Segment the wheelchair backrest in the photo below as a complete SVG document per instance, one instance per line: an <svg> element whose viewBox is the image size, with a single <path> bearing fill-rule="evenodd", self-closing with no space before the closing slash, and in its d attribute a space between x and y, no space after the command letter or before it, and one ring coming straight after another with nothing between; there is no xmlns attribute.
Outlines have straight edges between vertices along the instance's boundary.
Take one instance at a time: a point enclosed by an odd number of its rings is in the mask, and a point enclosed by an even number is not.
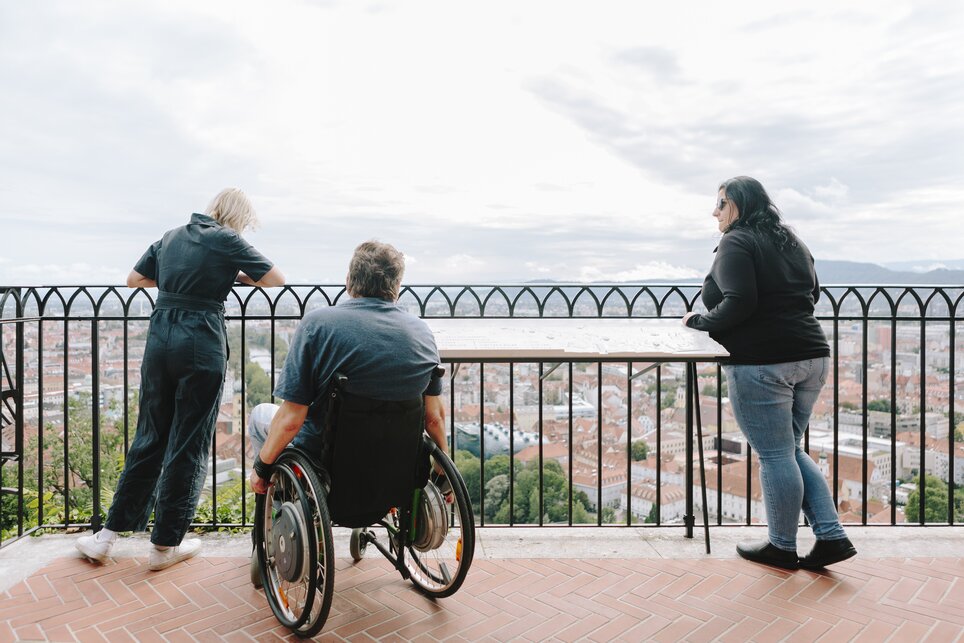
<svg viewBox="0 0 964 643"><path fill-rule="evenodd" d="M383 518L392 507L406 508L411 504L414 489L424 486L429 474L428 454L423 445L424 408L422 397L399 401L387 401L357 396L344 391L344 378L331 386L326 425L326 451L323 460L332 482L327 503L334 523L347 527L366 527Z"/></svg>

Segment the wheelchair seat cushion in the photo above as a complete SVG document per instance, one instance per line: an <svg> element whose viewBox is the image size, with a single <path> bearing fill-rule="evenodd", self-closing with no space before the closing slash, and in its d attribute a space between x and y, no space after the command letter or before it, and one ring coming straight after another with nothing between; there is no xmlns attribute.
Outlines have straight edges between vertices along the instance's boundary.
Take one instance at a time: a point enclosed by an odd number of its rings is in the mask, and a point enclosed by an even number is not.
<svg viewBox="0 0 964 643"><path fill-rule="evenodd" d="M423 406L421 398L399 401L381 401L340 392L333 430L329 467L331 482L328 504L333 522L346 527L366 527L380 521L392 507L400 507L412 503L413 490L424 485L429 473L428 453L423 446Z"/></svg>

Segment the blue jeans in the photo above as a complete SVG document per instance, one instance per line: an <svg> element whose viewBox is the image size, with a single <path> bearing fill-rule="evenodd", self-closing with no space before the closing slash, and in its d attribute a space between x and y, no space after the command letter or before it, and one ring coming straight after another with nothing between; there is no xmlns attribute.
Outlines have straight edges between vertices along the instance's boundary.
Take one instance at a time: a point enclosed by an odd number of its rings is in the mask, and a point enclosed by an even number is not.
<svg viewBox="0 0 964 643"><path fill-rule="evenodd" d="M280 407L272 403L263 403L256 406L249 415L247 432L252 451L252 457L257 456L267 437L271 422ZM319 454L318 462L320 466L320 457L323 447L322 435L315 431L312 423L306 422L292 440L291 446L297 447L309 454Z"/></svg>
<svg viewBox="0 0 964 643"><path fill-rule="evenodd" d="M793 362L764 365L727 365L723 367L727 379L729 395L736 420L750 445L759 457L761 481L771 543L781 549L795 551L801 508L818 540L835 540L845 538L827 482L817 466L801 444L814 405L827 378L830 362L829 358L824 357Z"/></svg>

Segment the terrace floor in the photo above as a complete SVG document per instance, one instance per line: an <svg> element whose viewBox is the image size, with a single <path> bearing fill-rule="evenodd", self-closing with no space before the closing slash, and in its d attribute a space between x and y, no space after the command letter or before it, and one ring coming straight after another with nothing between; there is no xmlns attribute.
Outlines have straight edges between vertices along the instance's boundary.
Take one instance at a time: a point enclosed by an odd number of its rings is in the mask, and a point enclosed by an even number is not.
<svg viewBox="0 0 964 643"><path fill-rule="evenodd" d="M737 541L765 538L763 527L713 528L713 555L705 555L701 539L687 540L677 528L479 529L476 557L464 586L455 596L434 602L423 597L374 551L356 565L349 560L346 531L336 530L337 568L332 612L319 640L382 641L612 641L936 641L964 641L964 528L872 527L847 529L860 554L822 573L787 572L738 560L733 549ZM206 535L203 555L158 573L146 570L147 539L141 536L124 539L115 547L115 562L99 567L86 562L73 549L74 534L26 538L0 551L0 641L249 641L298 640L277 624L261 593L250 586L248 576L249 536ZM801 537L800 550L807 551L812 541Z"/></svg>

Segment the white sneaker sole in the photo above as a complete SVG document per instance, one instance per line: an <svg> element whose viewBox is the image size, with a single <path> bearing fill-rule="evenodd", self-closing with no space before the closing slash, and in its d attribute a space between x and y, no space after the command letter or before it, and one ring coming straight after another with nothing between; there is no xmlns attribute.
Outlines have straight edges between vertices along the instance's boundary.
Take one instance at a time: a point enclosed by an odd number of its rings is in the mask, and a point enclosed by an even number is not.
<svg viewBox="0 0 964 643"><path fill-rule="evenodd" d="M100 564L105 564L110 558L109 554L102 554L86 548L79 542L75 542L76 549L89 561Z"/></svg>
<svg viewBox="0 0 964 643"><path fill-rule="evenodd" d="M195 556L200 552L196 551L187 553L179 554L159 562L153 562L149 563L149 569L152 571L160 571L180 562L187 560Z"/></svg>

